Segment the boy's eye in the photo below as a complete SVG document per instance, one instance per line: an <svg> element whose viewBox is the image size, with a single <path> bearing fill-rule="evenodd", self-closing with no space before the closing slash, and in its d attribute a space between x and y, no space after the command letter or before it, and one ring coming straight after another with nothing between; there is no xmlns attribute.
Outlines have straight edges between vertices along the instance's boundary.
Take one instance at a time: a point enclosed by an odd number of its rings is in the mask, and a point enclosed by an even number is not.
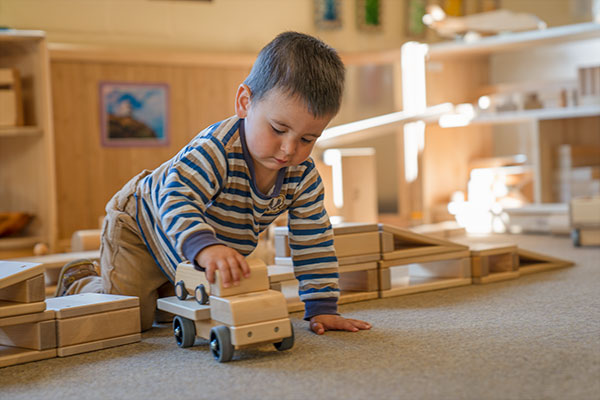
<svg viewBox="0 0 600 400"><path fill-rule="evenodd" d="M278 134L282 134L285 132L280 130L279 130L272 126L271 126L274 132Z"/></svg>
<svg viewBox="0 0 600 400"><path fill-rule="evenodd" d="M302 142L307 143L312 143L313 141L312 139L302 138L302 140L301 138Z"/></svg>

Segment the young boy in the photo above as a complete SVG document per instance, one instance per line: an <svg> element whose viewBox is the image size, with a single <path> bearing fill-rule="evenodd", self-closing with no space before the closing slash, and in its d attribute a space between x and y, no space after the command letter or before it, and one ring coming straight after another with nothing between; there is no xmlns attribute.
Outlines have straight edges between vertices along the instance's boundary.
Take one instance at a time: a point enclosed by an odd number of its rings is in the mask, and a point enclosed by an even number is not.
<svg viewBox="0 0 600 400"><path fill-rule="evenodd" d="M216 269L220 271L225 286L236 285L251 273L244 257L252 252L262 231L283 212L288 212L289 238L295 273L299 283L300 298L305 302L305 317L314 333L321 334L328 330L356 331L371 328L367 322L344 318L337 313L338 285L338 266L333 245L333 231L323 204L323 185L310 155L316 140L339 109L343 90L344 67L336 51L312 36L287 31L279 35L261 51L248 77L238 88L235 99L235 115L205 129L174 157L153 171L143 171L124 186L107 204L101 244L101 277L93 264L85 260L66 265L61 272L56 295L68 295L83 292L99 292L138 296L140 300L142 330L149 329L152 325L157 298L172 286L177 265L185 259L192 260L198 270L204 269L209 282L213 282Z"/></svg>

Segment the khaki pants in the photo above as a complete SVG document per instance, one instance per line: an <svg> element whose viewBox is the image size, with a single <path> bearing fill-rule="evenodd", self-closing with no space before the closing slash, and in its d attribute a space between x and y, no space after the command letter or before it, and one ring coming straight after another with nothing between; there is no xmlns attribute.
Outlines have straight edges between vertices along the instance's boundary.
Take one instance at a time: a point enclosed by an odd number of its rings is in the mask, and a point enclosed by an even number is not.
<svg viewBox="0 0 600 400"><path fill-rule="evenodd" d="M162 272L149 252L144 242L135 219L136 211L136 200L134 195L137 182L149 172L144 171L128 182L109 202L106 207L107 214L104 221L101 237L100 258L101 276L84 278L77 281L68 289L67 295L90 292L136 296L140 299L141 325L142 331L150 329L154 319L157 298L166 296L173 295L173 286Z"/></svg>

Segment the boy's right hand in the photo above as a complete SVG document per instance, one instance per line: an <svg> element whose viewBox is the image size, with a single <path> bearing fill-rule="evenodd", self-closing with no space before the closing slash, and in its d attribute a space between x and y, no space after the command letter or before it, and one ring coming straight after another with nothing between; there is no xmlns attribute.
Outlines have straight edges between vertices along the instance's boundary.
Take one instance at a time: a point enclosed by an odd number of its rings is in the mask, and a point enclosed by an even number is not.
<svg viewBox="0 0 600 400"><path fill-rule="evenodd" d="M215 282L215 271L219 270L223 285L226 288L232 285L238 286L242 276L246 278L250 277L250 269L246 261L245 257L235 250L224 245L212 245L199 252L195 260L201 267L205 268L205 273L208 280L211 284Z"/></svg>

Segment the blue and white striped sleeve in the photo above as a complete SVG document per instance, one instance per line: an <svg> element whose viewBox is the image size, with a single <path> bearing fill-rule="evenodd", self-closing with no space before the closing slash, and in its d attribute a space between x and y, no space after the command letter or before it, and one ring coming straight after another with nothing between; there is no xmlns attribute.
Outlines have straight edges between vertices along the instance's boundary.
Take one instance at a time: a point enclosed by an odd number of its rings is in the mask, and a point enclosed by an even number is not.
<svg viewBox="0 0 600 400"><path fill-rule="evenodd" d="M337 302L340 292L338 282L339 278L338 269L338 264L333 242L333 230L327 213L324 207L324 189L319 173L311 161L297 189L297 195L290 208L288 221L289 231L289 240L295 275L299 282L299 292L301 300L305 303L305 319L309 319L313 316L323 314L337 314Z"/></svg>
<svg viewBox="0 0 600 400"><path fill-rule="evenodd" d="M205 211L208 204L219 191L223 184L223 180L227 173L227 161L224 149L216 144L209 138L202 140L194 146L189 146L181 152L172 164L166 174L163 182L157 191L155 200L160 214L160 221L164 231L178 253L192 260L200 250L208 245L219 243L216 238L214 230L205 220Z"/></svg>

